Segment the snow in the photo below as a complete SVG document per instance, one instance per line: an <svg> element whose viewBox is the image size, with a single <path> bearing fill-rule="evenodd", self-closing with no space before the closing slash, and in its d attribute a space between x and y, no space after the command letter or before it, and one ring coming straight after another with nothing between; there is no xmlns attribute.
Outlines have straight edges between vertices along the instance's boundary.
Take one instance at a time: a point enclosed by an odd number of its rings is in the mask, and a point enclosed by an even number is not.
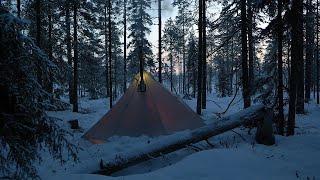
<svg viewBox="0 0 320 180"><path fill-rule="evenodd" d="M146 136L136 137L111 137L108 142L101 144L91 144L80 137L105 114L109 110L108 99L90 100L83 98L80 102L80 107L87 113L74 113L69 111L51 112L47 114L62 119L59 123L63 128L75 134L70 139L82 148L78 154L80 162L73 162L71 159L62 165L54 160L44 152L43 162L38 165L38 172L41 178L46 179L128 179L136 180L145 179L252 179L279 179L284 180L313 178L320 179L320 120L319 122L320 111L319 106L312 102L306 105L307 114L301 115L297 115L296 124L297 122L296 136L286 137L276 135L276 144L272 146L267 146L256 144L254 138L254 132L250 136L247 129L241 127L234 129L235 133L231 131L224 133L209 139L210 143L214 145L213 149L205 142L201 142L189 147L159 158L153 159L147 162L139 164L114 174L115 177L111 177L91 174L99 169L99 163L101 159L105 160L112 159L117 155L122 154L126 154L144 149L150 148L150 145L163 141L163 139L171 140L188 135L190 131L179 132L172 135L152 138ZM233 97L221 98L209 95L207 109L203 111L203 118L206 124L212 123L221 119L214 114L223 112ZM236 97L234 103L224 117L237 112L242 109L242 104L241 97ZM67 121L77 119L81 127L81 131L74 131L69 129ZM191 108L195 110L196 104L196 99L184 100ZM195 149L204 149L198 152Z"/></svg>

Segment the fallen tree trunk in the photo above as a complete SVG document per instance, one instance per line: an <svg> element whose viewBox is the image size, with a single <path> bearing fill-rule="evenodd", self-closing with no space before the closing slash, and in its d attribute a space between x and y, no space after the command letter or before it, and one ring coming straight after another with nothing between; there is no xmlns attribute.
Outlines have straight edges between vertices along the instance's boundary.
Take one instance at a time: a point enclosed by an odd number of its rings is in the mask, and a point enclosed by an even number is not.
<svg viewBox="0 0 320 180"><path fill-rule="evenodd" d="M245 124L249 124L266 119L266 114L269 114L268 117L269 117L267 121L273 121L270 118L270 113L267 113L266 108L262 105L255 105L224 118L216 122L191 131L188 131L184 133L178 133L176 136L174 135L167 137L162 138L157 141L152 143L147 147L127 153L117 154L114 159L108 160L106 164L101 159L100 166L100 170L95 173L105 175L110 175L114 173L129 167L151 159L152 158L156 158L183 148L190 144L198 143L203 140L206 140L214 136L233 129ZM261 125L266 124L264 123L260 123Z"/></svg>

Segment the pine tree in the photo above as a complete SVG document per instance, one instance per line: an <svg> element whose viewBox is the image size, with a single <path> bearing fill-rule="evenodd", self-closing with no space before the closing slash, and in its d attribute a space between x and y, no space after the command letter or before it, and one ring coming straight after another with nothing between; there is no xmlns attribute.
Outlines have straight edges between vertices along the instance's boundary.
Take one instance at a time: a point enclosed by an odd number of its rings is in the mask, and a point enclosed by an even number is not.
<svg viewBox="0 0 320 180"><path fill-rule="evenodd" d="M36 44L40 49L41 47L41 30L42 28L41 23L42 25L41 20L41 0L36 0L35 4L36 20ZM37 79L38 83L42 85L43 84L42 79L43 81L42 77L43 75L40 67L39 65L38 70Z"/></svg>
<svg viewBox="0 0 320 180"><path fill-rule="evenodd" d="M40 150L46 146L54 158L62 160L65 157L62 152L65 148L69 152L68 156L76 158L76 150L75 146L69 143L64 136L65 132L59 128L55 119L47 116L45 110L52 109L60 109L50 104L51 100L52 94L46 91L44 87L36 81L39 68L43 73L50 67L55 68L56 66L50 61L48 57L33 41L30 37L21 33L22 30L27 30L28 22L14 16L10 13L0 4L0 20L0 53L2 62L0 65L0 94L1 98L0 107L0 147L0 170L4 176L15 179L39 178L36 173L36 169L33 164L41 159L40 154ZM45 82L49 76L42 76Z"/></svg>
<svg viewBox="0 0 320 180"><path fill-rule="evenodd" d="M239 65L240 63L241 41L237 41L241 35L239 31L240 27L240 23L236 23L240 21L240 17L236 14L239 10L237 6L231 6L233 2L228 2L226 1L222 3L222 10L221 15L216 22L214 26L209 26L208 34L207 36L208 42L217 42L215 43L208 43L208 49L214 49L214 55L212 55L212 63L214 71L216 75L216 89L219 96L231 96L237 87L239 83L239 70L241 70ZM209 73L209 77L211 77L211 79L213 75Z"/></svg>
<svg viewBox="0 0 320 180"><path fill-rule="evenodd" d="M198 79L197 78L197 68L198 52L196 39L195 35L193 31L191 31L188 38L187 51L187 60L188 78L189 83L188 84L188 90L191 82L192 90L192 97L195 98L196 96L196 84Z"/></svg>
<svg viewBox="0 0 320 180"><path fill-rule="evenodd" d="M109 71L109 94L109 105L110 109L112 108L113 104L112 87L112 54L112 28L111 21L112 9L112 5L111 0L109 0L108 3L108 49Z"/></svg>
<svg viewBox="0 0 320 180"><path fill-rule="evenodd" d="M68 69L67 67L68 75L68 87L69 101L72 105L74 103L73 92L73 81L72 64L72 47L71 40L72 42L71 35L71 23L70 14L71 4L69 0L65 1L65 9L66 13L65 17L66 27L66 39L65 39L67 46L67 55Z"/></svg>
<svg viewBox="0 0 320 180"><path fill-rule="evenodd" d="M262 72L259 77L258 75L257 78L257 83L253 84L257 87L257 92L258 90L259 94L257 97L258 100L264 104L265 104L271 107L274 107L277 101L277 95L276 97L278 83L277 74L277 64L278 56L277 52L278 48L277 43L278 43L276 39L274 38L268 42L268 45L266 49L266 53L264 58L264 62L262 65Z"/></svg>
<svg viewBox="0 0 320 180"><path fill-rule="evenodd" d="M176 28L174 22L170 17L165 23L164 27L163 40L164 50L168 52L168 58L170 65L169 64L170 68L170 90L173 91L173 82L174 64L173 59L174 57L175 45L177 41L175 41L177 36L176 33Z"/></svg>
<svg viewBox="0 0 320 180"><path fill-rule="evenodd" d="M320 92L319 94L320 89L319 80L320 75L320 71L319 54L319 1L317 0L316 3L316 7L317 5L316 10L317 8L316 13L316 59L315 57L316 63L316 78L315 76L316 83L317 99L317 104L319 104L320 102Z"/></svg>
<svg viewBox="0 0 320 180"><path fill-rule="evenodd" d="M158 65L159 63L158 69L158 78L160 83L162 83L162 38L161 40L162 36L161 34L162 32L161 24L162 26L161 18L162 14L161 11L162 9L161 4L161 0L158 0L158 26L159 24L158 33L158 41L159 45L158 50L159 48L158 57L159 55L158 60Z"/></svg>
<svg viewBox="0 0 320 180"><path fill-rule="evenodd" d="M199 0L199 16L198 29L199 33L198 38L199 38L198 45L199 50L198 53L198 82L197 105L197 114L200 115L201 115L202 97L202 70L203 64L202 66L203 56L202 58L203 50L203 45L202 40L203 42L203 35L202 37L203 29L202 31L203 25L203 15L202 17L203 9L203 1L201 0Z"/></svg>
<svg viewBox="0 0 320 180"><path fill-rule="evenodd" d="M297 95L296 100L296 113L299 114L303 114L304 112L304 94L305 96L304 90L304 86L305 74L304 70L305 66L305 60L303 56L303 4L302 0L296 0L298 1L292 0L292 5L293 17L297 18L295 20L291 19L292 33L291 31L292 36L291 55L292 56L291 61L292 59L291 66L291 77L292 75L295 81L293 86L295 86ZM291 132L292 128L291 127L289 132L288 130L288 134L293 133ZM290 82L290 88L292 84ZM299 45L296 44L299 43ZM292 125L291 123L290 126Z"/></svg>
<svg viewBox="0 0 320 180"><path fill-rule="evenodd" d="M284 116L283 105L284 107L283 98L283 61L282 57L283 49L283 31L282 14L281 16L282 10L282 0L278 0L278 10L277 14L278 28L278 107L279 113L278 112L279 129L279 133L280 135L284 135Z"/></svg>
<svg viewBox="0 0 320 180"><path fill-rule="evenodd" d="M247 35L247 22L246 0L241 0L241 35L242 49L241 53L242 63L242 80L243 92L244 108L245 108L249 107L251 103L250 96L249 83L248 64L248 59Z"/></svg>
<svg viewBox="0 0 320 180"><path fill-rule="evenodd" d="M90 98L95 99L106 96L105 95L104 69L102 65L103 57L99 56L102 51L101 39L99 39L99 31L93 31L93 29L97 29L101 28L98 20L97 19L98 15L94 14L97 12L100 12L94 4L90 2L82 2L81 9L82 22L79 28L79 49L83 49L79 53L79 75L79 79L80 91L81 97L87 91Z"/></svg>
<svg viewBox="0 0 320 180"><path fill-rule="evenodd" d="M123 55L124 59L123 68L123 92L125 92L127 88L127 0L124 0L123 15L124 32L123 37L124 40L123 45L124 52Z"/></svg>
<svg viewBox="0 0 320 180"><path fill-rule="evenodd" d="M181 37L177 39L180 45L180 49L182 56L182 70L183 68L182 75L182 93L185 94L186 92L186 81L187 83L186 74L187 71L186 66L186 38L188 31L189 31L192 24L193 19L192 18L192 14L190 10L190 2L186 1L175 1L174 0L173 5L178 7L178 12L176 17L175 18L176 27L180 30L176 32L182 33L179 36Z"/></svg>
<svg viewBox="0 0 320 180"><path fill-rule="evenodd" d="M303 84L301 85L301 78L303 82L303 73L301 75L301 71L303 72L303 16L302 18L303 12L303 4L302 0L292 0L292 6L291 10L292 14L292 18L290 20L292 29L291 32L292 36L291 47L291 67L290 80L289 103L288 123L287 130L287 135L294 135L296 106L297 108L297 112L303 110L303 106L300 104L305 102L301 98L301 97L297 99L297 94L301 96L301 87L299 90L298 86L304 87ZM297 107L296 104L296 99L297 101Z"/></svg>
<svg viewBox="0 0 320 180"><path fill-rule="evenodd" d="M123 52L121 46L122 44L120 40L121 33L117 26L116 22L112 21L111 26L112 24L112 34L113 34L112 38L112 42L111 49L113 53L112 54L113 63L112 64L113 78L113 82L114 94L113 96L115 100L118 96L119 86L121 81L122 82L123 80L123 71L124 69L122 68L124 63ZM123 84L121 82L121 86L120 86L121 88Z"/></svg>
<svg viewBox="0 0 320 180"><path fill-rule="evenodd" d="M147 40L146 35L151 32L149 26L152 25L152 21L151 17L147 12L151 7L151 0L132 0L129 5L130 12L128 20L130 24L128 29L130 33L128 37L132 40L127 44L130 49L129 54L127 58L129 70L129 73L131 77L136 74L139 70L139 46L142 46L142 52L144 59L146 69L147 68L152 72L155 66L155 64L153 60L153 56L151 47L151 43Z"/></svg>
<svg viewBox="0 0 320 180"><path fill-rule="evenodd" d="M202 71L202 97L201 95L202 101L201 99L202 106L201 104L202 109L206 109L206 102L207 82L207 54L206 37L207 18L206 17L206 0L203 0L202 6L203 4L202 11L202 25L203 23L202 30L202 59L202 66L203 64Z"/></svg>
<svg viewBox="0 0 320 180"><path fill-rule="evenodd" d="M308 102L310 99L311 90L312 82L312 73L314 58L314 26L315 28L314 21L314 17L313 6L311 2L311 0L308 0L307 3L307 12L305 20L306 22L306 54L305 59L306 57L305 70L305 100Z"/></svg>
<svg viewBox="0 0 320 180"><path fill-rule="evenodd" d="M253 94L253 89L254 89L253 85L254 81L254 59L255 55L254 48L254 39L253 35L254 23L253 5L253 0L248 0L247 4L247 8L248 30L248 65L249 71L248 75L249 87L249 94Z"/></svg>
<svg viewBox="0 0 320 180"><path fill-rule="evenodd" d="M74 52L73 63L74 63L73 70L73 86L72 91L73 89L72 95L73 101L73 112L78 112L78 10L79 2L76 0L73 3L73 38L74 36L73 43L74 47L73 48Z"/></svg>

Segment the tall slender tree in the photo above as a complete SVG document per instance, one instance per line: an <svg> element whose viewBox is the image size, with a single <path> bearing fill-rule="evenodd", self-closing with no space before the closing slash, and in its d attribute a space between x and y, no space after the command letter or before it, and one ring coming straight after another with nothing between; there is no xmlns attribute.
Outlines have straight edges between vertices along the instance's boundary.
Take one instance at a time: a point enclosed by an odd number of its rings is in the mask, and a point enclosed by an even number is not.
<svg viewBox="0 0 320 180"><path fill-rule="evenodd" d="M310 100L311 88L312 72L313 66L312 68L314 57L313 59L314 53L314 22L313 24L314 18L313 13L313 8L311 0L307 0L307 4L308 6L306 16L306 54L305 59L306 57L305 68L305 100L308 101Z"/></svg>
<svg viewBox="0 0 320 180"><path fill-rule="evenodd" d="M19 0L17 0L17 6L16 4L17 8L17 15L20 19L21 15L21 1Z"/></svg>
<svg viewBox="0 0 320 180"><path fill-rule="evenodd" d="M123 29L124 34L123 36L124 40L123 44L124 48L124 56L123 73L124 80L123 88L123 92L125 92L127 88L127 59L126 61L127 57L127 0L124 0L124 11L123 15L124 31Z"/></svg>
<svg viewBox="0 0 320 180"><path fill-rule="evenodd" d="M73 81L72 64L72 53L71 34L70 9L71 4L69 0L66 0L65 3L65 7L66 13L65 17L66 25L66 36L67 50L67 54L68 70L67 68L68 74L68 81L69 85L68 89L69 95L69 101L72 105L74 103L73 100L74 100L73 95Z"/></svg>
<svg viewBox="0 0 320 180"><path fill-rule="evenodd" d="M186 92L187 82L187 78L186 57L186 37L188 33L188 32L192 26L192 21L194 21L193 17L192 19L192 14L189 8L191 3L185 0L174 0L172 4L178 7L178 12L176 17L177 33L177 35L181 38L177 38L177 42L179 45L179 52L182 56L182 65L180 68L182 69L179 77L182 77L181 81L182 85L182 93L185 94Z"/></svg>
<svg viewBox="0 0 320 180"><path fill-rule="evenodd" d="M112 8L111 5L111 0L109 0L108 7L108 27L109 43L109 48L108 52L109 58L109 90L109 104L111 110L113 104L112 91L112 60L112 31L111 16L111 12Z"/></svg>
<svg viewBox="0 0 320 180"><path fill-rule="evenodd" d="M187 47L187 60L189 75L190 77L188 78L192 86L192 93L191 95L194 99L196 96L196 90L197 74L197 59L198 61L197 53L198 53L195 34L194 34L193 30L192 30L189 35L189 37Z"/></svg>
<svg viewBox="0 0 320 180"><path fill-rule="evenodd" d="M110 97L111 92L110 91L110 86L109 79L110 81L109 72L109 63L108 56L109 58L108 51L108 19L107 20L108 12L108 5L107 0L105 0L104 5L104 38L105 36L104 43L105 59L106 76L106 96L109 97Z"/></svg>
<svg viewBox="0 0 320 180"><path fill-rule="evenodd" d="M40 49L41 47L41 0L36 0L35 8L36 16L36 44ZM42 71L40 67L40 65L38 65L37 74L37 79L39 84L42 85ZM40 64L40 62L37 63Z"/></svg>
<svg viewBox="0 0 320 180"><path fill-rule="evenodd" d="M175 47L175 43L177 43L178 42L174 40L177 38L176 34L174 20L173 22L172 18L169 18L165 23L163 37L164 50L165 50L169 53L168 55L170 66L169 64L170 70L170 90L173 91L173 86L174 82L173 82L174 64L173 59Z"/></svg>
<svg viewBox="0 0 320 180"><path fill-rule="evenodd" d="M73 9L74 10L73 17L74 23L73 21L74 34L73 32L74 39L74 43L73 41L74 47L74 56L73 61L74 61L73 80L73 97L71 98L75 99L73 101L73 112L78 112L78 21L77 17L78 11L78 0L74 0Z"/></svg>
<svg viewBox="0 0 320 180"><path fill-rule="evenodd" d="M162 56L161 58L162 54L162 52L161 48L162 50L161 44L162 46L161 34L162 30L161 25L162 21L161 23L161 0L158 0L158 17L159 29L158 34L159 32L158 36L159 50L158 55L159 55L158 59L159 57L159 62L158 77L160 83L162 83Z"/></svg>
<svg viewBox="0 0 320 180"><path fill-rule="evenodd" d="M202 104L202 109L206 109L206 104L207 80L207 63L206 58L207 60L206 54L207 56L206 49L206 25L207 27L206 22L206 0L203 0L202 5L202 22L203 20L202 25L203 23L202 30L202 62L203 66L202 71L202 98L201 102Z"/></svg>
<svg viewBox="0 0 320 180"><path fill-rule="evenodd" d="M252 94L254 81L254 46L253 29L254 25L253 18L253 9L252 11L253 0L248 0L247 4L248 10L248 17L247 15L248 23L247 21L248 27L248 53L248 59L249 75L248 73L249 83L249 93Z"/></svg>
<svg viewBox="0 0 320 180"><path fill-rule="evenodd" d="M292 66L293 64L297 65L294 73L291 69L291 74L296 73L295 81L296 85L297 100L296 105L296 113L299 114L303 114L304 112L304 102L305 96L304 98L305 93L304 86L305 75L304 71L305 67L305 62L303 54L303 4L303 0L293 0L292 3L292 10L294 15L291 17L295 17L295 20L292 20L292 49L291 47L292 56L291 61L292 59Z"/></svg>
<svg viewBox="0 0 320 180"><path fill-rule="evenodd" d="M319 53L319 4L318 0L317 0L317 4L316 7L317 5L316 16L316 78L317 94L317 104L319 104L320 102L320 97L319 90L320 92L319 81L320 72Z"/></svg>
<svg viewBox="0 0 320 180"><path fill-rule="evenodd" d="M292 7L291 11L292 15L290 20L292 29L291 36L292 34L291 47L291 67L290 80L289 103L288 125L287 128L287 135L294 135L296 107L296 99L297 101L297 112L298 110L298 105L301 101L301 97L297 99L298 87L300 85L301 77L301 71L303 70L298 70L303 67L303 0L292 0ZM300 104L299 111L303 110ZM303 79L303 72L302 74L302 81ZM302 83L302 88L304 87Z"/></svg>
<svg viewBox="0 0 320 180"><path fill-rule="evenodd" d="M48 57L50 62L54 61L53 60L53 36L52 38L53 33L52 10L52 2L50 1L48 1ZM49 77L48 81L46 85L47 92L48 92L53 95L53 75L52 68L50 68L48 69ZM53 96L52 99L50 100L53 100Z"/></svg>
<svg viewBox="0 0 320 180"><path fill-rule="evenodd" d="M251 103L250 96L249 83L248 64L248 58L247 35L247 25L246 4L246 0L241 0L241 36L242 48L241 52L242 66L242 80L243 92L244 108L245 108L249 107Z"/></svg>
<svg viewBox="0 0 320 180"><path fill-rule="evenodd" d="M151 9L151 0L132 0L129 5L130 13L128 19L130 23L128 29L130 33L128 37L132 39L130 41L128 44L130 51L127 58L128 62L128 70L130 70L130 76L135 75L139 70L139 46L142 46L142 52L144 60L145 66L145 70L154 71L155 64L153 59L153 55L151 47L151 44L145 36L151 32L150 27L152 24L152 20L150 15L147 11Z"/></svg>
<svg viewBox="0 0 320 180"><path fill-rule="evenodd" d="M201 0L199 0L199 14L198 31L198 36L199 40L198 45L199 50L198 53L198 86L197 103L197 114L200 115L201 115L202 97L202 74L203 74L202 70L203 66L202 63L203 57L202 59L203 49L203 29L202 31L203 25L203 1Z"/></svg>
<svg viewBox="0 0 320 180"><path fill-rule="evenodd" d="M279 114L278 112L279 129L279 133L280 135L284 135L284 124L283 99L283 62L282 58L283 48L283 31L282 14L281 16L282 10L282 0L278 0L278 10L277 14L278 28L277 34L278 32L278 108Z"/></svg>

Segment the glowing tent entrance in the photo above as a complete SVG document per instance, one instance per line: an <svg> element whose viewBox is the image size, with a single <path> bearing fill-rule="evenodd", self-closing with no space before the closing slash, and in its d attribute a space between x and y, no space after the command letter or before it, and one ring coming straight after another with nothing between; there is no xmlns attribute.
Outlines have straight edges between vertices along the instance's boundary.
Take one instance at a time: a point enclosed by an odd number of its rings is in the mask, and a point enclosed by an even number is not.
<svg viewBox="0 0 320 180"><path fill-rule="evenodd" d="M131 85L126 92L114 106L90 129L85 133L83 137L89 140L93 143L97 143L105 140L109 137L114 135L125 136L139 136L141 135L156 136L168 134L188 129L194 129L202 126L203 124L202 120L192 109L166 89L149 74L150 73L143 72L143 77L146 87L146 92L139 92L140 74L136 75Z"/></svg>

